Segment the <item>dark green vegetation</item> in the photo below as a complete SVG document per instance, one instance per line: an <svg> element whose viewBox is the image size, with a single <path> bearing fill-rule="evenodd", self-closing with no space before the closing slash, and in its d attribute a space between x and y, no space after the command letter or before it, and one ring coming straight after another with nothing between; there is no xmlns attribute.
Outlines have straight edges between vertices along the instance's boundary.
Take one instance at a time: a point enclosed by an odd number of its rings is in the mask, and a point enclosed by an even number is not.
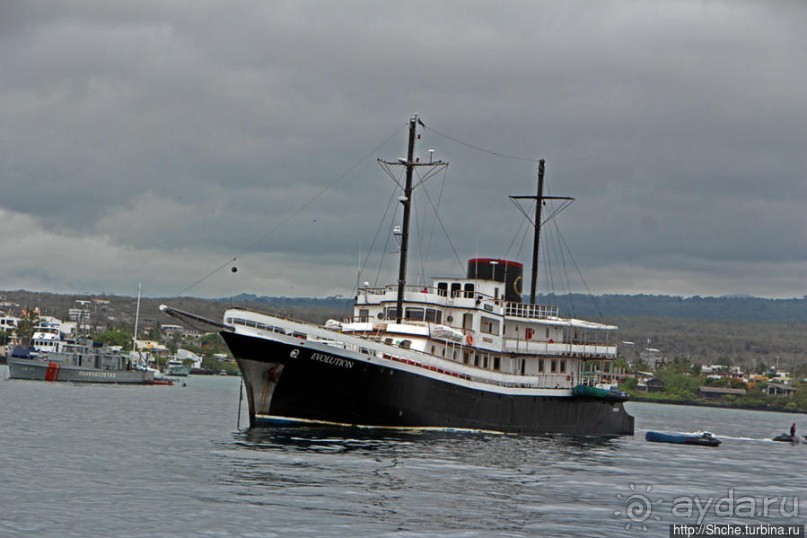
<svg viewBox="0 0 807 538"><path fill-rule="evenodd" d="M620 384L620 388L628 393L633 400L677 404L723 407L736 407L760 410L807 413L807 383L796 382L793 386L797 389L791 397L767 395L763 391L766 384L762 383L749 387L745 395L726 395L717 399L708 399L700 396L699 391L700 386L719 386L745 388L745 385L736 384L725 381L706 380L705 376L678 373L671 369L663 369L656 372L656 377L664 381L665 389L661 392L651 393L637 391L636 387L638 382L636 378L628 379Z"/></svg>
<svg viewBox="0 0 807 538"><path fill-rule="evenodd" d="M130 351L133 347L133 336L131 332L120 328L115 328L111 329L107 329L96 333L93 338L95 342L105 344L111 346L121 346L124 351Z"/></svg>

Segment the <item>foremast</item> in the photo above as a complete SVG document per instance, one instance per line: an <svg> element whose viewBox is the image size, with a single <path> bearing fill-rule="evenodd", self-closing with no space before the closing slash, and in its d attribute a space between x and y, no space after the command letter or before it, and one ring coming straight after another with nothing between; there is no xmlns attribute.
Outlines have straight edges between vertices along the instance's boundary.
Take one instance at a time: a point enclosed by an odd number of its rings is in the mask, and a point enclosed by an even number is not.
<svg viewBox="0 0 807 538"><path fill-rule="evenodd" d="M383 165L390 176L403 189L403 195L398 199L403 207L403 214L400 241L399 273L397 283L396 323L401 323L403 316L403 306L406 281L410 219L412 203L412 196L414 188L422 184L437 171L449 165L445 161L431 161L427 163L420 163L419 158L415 157L415 143L420 137L417 133L417 126L426 127L416 113L409 119L409 132L407 154L406 159L400 159L396 162L391 162L378 159L379 164ZM388 168L390 166L405 166L405 182L402 186ZM414 172L417 167L424 167L430 169L420 180L417 185L413 185Z"/></svg>

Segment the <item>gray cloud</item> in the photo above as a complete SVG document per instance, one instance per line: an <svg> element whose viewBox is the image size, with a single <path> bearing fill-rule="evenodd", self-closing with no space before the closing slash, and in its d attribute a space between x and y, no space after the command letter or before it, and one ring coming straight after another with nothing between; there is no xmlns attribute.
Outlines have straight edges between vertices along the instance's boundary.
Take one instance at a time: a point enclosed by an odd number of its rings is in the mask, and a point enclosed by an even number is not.
<svg viewBox="0 0 807 538"><path fill-rule="evenodd" d="M405 153L405 122L417 111L427 124L421 148L451 162L447 175L430 180L428 194L435 201L442 190L441 217L451 242L431 220L419 221L420 238L432 250L412 263L411 278L463 271L456 259L484 255L530 258L510 237L523 223L506 196L534 191L536 163L497 157L458 144L439 133L507 155L547 159L551 194L576 196L577 202L557 218L565 239L593 292L700 294L744 293L780 297L805 295L807 241L805 233L807 108L802 95L807 83L803 54L807 41L799 27L807 8L799 2L577 2L448 3L340 2L196 2L192 4L80 2L2 4L0 19L0 212L8 232L0 235L0 287L130 293L142 279L149 295L172 295L236 257L239 273L216 272L186 293L211 296L239 293L306 295L349 293L392 193L392 184L374 162L377 157L393 160ZM382 255L376 253L360 279L373 281ZM394 256L387 251L382 278L394 274ZM548 238L545 258L564 261ZM414 194L421 210L429 207L426 191ZM388 220L375 246L388 244Z"/></svg>

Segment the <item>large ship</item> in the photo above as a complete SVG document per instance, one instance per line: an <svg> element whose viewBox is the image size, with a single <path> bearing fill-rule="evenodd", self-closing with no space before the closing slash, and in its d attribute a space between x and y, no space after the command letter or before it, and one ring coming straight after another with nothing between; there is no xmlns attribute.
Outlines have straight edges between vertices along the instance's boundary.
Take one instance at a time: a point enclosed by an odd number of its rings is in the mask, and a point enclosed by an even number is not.
<svg viewBox="0 0 807 538"><path fill-rule="evenodd" d="M544 163L540 161L537 195L511 198L530 198L535 204L531 301L522 301L523 264L512 260L476 257L468 262L466 275L454 278L436 278L427 286L407 285L407 258L414 169L423 166L444 166L443 162L422 162L414 155L417 130L423 124L416 115L409 122L408 158L381 165L405 167L405 180L399 200L403 207L402 226L395 231L400 238L399 278L395 284L383 288L359 287L352 317L320 326L243 308L228 308L218 326L242 373L248 402L250 427L302 424L380 428L459 430L513 433L561 433L577 435L633 435L634 421L624 408L625 394L604 386L617 356L616 325L560 317L557 307L535 304L541 209L548 196L543 195ZM163 305L163 310L178 317L198 317Z"/></svg>

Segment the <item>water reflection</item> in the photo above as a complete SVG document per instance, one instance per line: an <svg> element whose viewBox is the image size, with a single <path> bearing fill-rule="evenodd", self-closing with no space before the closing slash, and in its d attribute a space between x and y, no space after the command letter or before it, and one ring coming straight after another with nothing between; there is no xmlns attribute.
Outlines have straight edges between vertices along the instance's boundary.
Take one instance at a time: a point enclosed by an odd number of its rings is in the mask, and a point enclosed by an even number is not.
<svg viewBox="0 0 807 538"><path fill-rule="evenodd" d="M624 438L553 435L529 436L427 431L393 431L337 428L283 427L245 430L234 433L226 447L226 476L220 477L230 492L228 502L256 505L281 512L318 513L327 518L347 518L352 524L372 527L378 524L404 532L433 528L461 531L471 526L482 532L518 534L529 520L534 525L544 519L548 499L553 499L553 514L567 505L577 505L576 493L570 492L564 484L586 481L590 485L593 479L581 476L581 470L611 467L614 454L623 450Z"/></svg>
<svg viewBox="0 0 807 538"><path fill-rule="evenodd" d="M244 429L233 434L232 439L234 445L245 450L262 450L311 451L319 453L389 450L403 447L431 450L437 445L468 449L481 444L528 446L533 450L544 450L570 454L590 451L617 450L624 444L625 437L601 436L573 436L557 434L535 435L499 435L487 433L460 432L425 430L382 430L327 427L284 427Z"/></svg>
<svg viewBox="0 0 807 538"><path fill-rule="evenodd" d="M366 489L393 488L403 480L396 469L405 468L404 474L414 473L435 476L450 474L462 483L457 487L473 487L473 481L483 476L488 480L490 493L508 496L517 494L524 482L533 482L545 476L547 467L612 466L612 454L619 452L625 441L619 438L595 437L574 437L561 435L519 436L427 431L409 432L331 428L284 427L244 430L233 434L228 453L231 476L234 483L291 484L303 483L315 486L307 475L316 477L315 481L332 478L352 483L356 480ZM479 474L467 484L464 480Z"/></svg>

